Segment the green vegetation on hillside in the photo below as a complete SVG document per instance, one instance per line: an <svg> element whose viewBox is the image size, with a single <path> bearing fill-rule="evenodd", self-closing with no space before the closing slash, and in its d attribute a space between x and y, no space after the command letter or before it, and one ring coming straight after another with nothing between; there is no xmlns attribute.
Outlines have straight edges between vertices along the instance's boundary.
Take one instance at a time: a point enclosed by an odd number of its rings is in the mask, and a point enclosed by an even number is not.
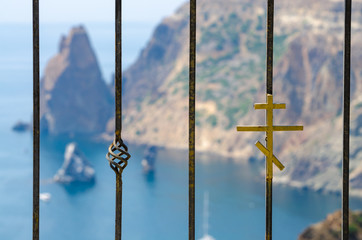
<svg viewBox="0 0 362 240"><path fill-rule="evenodd" d="M252 100L256 93L259 85L264 80L265 72L265 53L266 49L264 16L260 15L249 17L244 17L234 12L226 16L220 18L220 21L212 23L201 28L201 36L200 41L197 46L199 54L203 55L204 49L213 49L202 62L197 62L197 101L206 102L210 101L215 102L217 109L217 113L198 112L197 119L197 126L207 124L215 127L219 125L224 129L230 129L237 125L238 121L247 114L252 107ZM172 94L178 94L181 90L183 98L188 96L188 65L169 83L169 87L173 88ZM275 62L279 60L286 50L285 42L287 35L276 35L274 43ZM247 50L247 52L241 52L242 48ZM226 119L226 121L220 121L220 119Z"/></svg>

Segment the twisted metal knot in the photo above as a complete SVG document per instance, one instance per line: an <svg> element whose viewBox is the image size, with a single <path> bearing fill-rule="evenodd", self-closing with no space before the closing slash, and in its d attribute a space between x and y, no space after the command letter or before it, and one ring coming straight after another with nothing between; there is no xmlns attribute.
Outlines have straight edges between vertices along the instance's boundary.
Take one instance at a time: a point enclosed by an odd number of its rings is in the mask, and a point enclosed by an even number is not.
<svg viewBox="0 0 362 240"><path fill-rule="evenodd" d="M128 152L128 148L124 143L122 139L119 139L115 138L111 145L109 147L108 152L106 155L107 160L109 161L110 167L114 170L116 174L121 174L127 165L128 164L128 160L131 156Z"/></svg>

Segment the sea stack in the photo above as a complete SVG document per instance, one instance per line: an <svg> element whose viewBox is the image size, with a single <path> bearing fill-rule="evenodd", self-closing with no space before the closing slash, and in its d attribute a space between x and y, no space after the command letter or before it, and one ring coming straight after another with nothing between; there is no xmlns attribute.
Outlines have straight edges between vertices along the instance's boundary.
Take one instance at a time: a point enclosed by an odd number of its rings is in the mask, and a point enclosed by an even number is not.
<svg viewBox="0 0 362 240"><path fill-rule="evenodd" d="M86 31L83 26L72 28L68 36L63 36L60 41L58 53L48 62L41 83L41 132L53 136L63 135L66 136L95 136L104 132L107 122L111 119L113 114L112 109L113 100L108 88L103 79L99 65Z"/></svg>
<svg viewBox="0 0 362 240"><path fill-rule="evenodd" d="M154 172L155 170L155 164L157 156L158 150L156 146L152 146L152 145L146 148L143 159L142 159L141 163L143 167L143 172L146 173Z"/></svg>
<svg viewBox="0 0 362 240"><path fill-rule="evenodd" d="M59 169L57 173L54 177L54 181L67 184L74 182L93 183L95 182L95 171L89 162L84 155L79 149L76 143L72 142L67 145L64 156L64 161L63 166Z"/></svg>

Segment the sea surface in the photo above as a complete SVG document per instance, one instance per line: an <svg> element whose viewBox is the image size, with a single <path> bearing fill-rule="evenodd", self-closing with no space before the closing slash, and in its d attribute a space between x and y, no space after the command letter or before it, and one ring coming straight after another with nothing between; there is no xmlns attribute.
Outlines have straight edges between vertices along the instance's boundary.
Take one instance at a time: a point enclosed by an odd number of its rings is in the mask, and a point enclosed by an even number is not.
<svg viewBox="0 0 362 240"><path fill-rule="evenodd" d="M10 130L17 120L30 121L32 114L32 33L30 24L2 24L0 30L0 240L26 240L31 238L32 230L32 137L30 133L17 133ZM50 202L40 202L40 236L42 240L99 240L114 239L115 175L107 163L105 156L108 144L96 143L78 139L78 144L96 170L96 182L95 186L73 185L64 186L49 181L62 164L65 147L69 140L41 137L41 193L51 193ZM123 184L123 239L132 240L183 240L188 238L188 155L186 151L164 149L158 153L155 175L143 175L141 163L145 147L130 145L131 160L124 173ZM264 184L255 164L245 165L215 155L197 154L196 175L196 237L201 238L203 234L203 197L205 192L209 192L209 234L218 240L251 240L264 239L265 219ZM340 208L341 198L335 195L326 195L279 186L275 186L273 194L273 238L279 240L293 240L309 225L324 219L326 215ZM109 82L114 66L114 25L110 23L95 23L86 25L101 66L105 80ZM124 68L130 65L149 38L153 28L147 23L124 23ZM42 24L40 32L41 73L48 59L56 53L60 35L69 32L70 24ZM361 199L351 199L351 209L362 209Z"/></svg>

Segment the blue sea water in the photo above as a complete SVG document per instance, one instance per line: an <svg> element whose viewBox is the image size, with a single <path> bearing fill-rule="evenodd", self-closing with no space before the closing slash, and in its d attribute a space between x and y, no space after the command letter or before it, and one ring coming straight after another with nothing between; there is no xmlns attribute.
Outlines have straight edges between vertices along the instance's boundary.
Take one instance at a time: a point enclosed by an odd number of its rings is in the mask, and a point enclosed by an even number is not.
<svg viewBox="0 0 362 240"><path fill-rule="evenodd" d="M0 240L24 240L32 237L32 138L29 133L21 134L10 131L17 120L30 120L32 112L32 54L31 25L0 25ZM112 239L114 235L115 177L105 158L108 145L81 140L77 143L96 169L96 181L95 186L61 185L48 182L62 164L64 151L67 140L42 137L41 142L41 192L47 192L53 195L50 202L40 202L40 237L44 240L89 240ZM144 150L142 146L130 145L132 157L124 173L123 204L123 238L131 240L170 240L188 239L188 194L187 151L166 150L159 151L157 167L154 177L142 175L141 159ZM257 171L257 166L239 164L231 159L224 159L220 156L197 154L196 177L196 238L202 237L203 193L209 191L210 234L218 240L231 240L236 239L249 240L264 239L265 219L264 214L264 184ZM284 240L297 239L298 234L307 226L323 219L328 214L340 208L340 197L293 189L287 187L275 186L273 196L273 239ZM96 51L106 80L108 80L114 69L114 43L113 24L87 24L92 43ZM152 27L145 23L124 23L124 67L128 66L135 58L151 34ZM56 53L60 35L68 32L70 26L66 24L41 25L41 69L43 70L48 59ZM362 201L358 199L351 199L352 209L362 208Z"/></svg>

